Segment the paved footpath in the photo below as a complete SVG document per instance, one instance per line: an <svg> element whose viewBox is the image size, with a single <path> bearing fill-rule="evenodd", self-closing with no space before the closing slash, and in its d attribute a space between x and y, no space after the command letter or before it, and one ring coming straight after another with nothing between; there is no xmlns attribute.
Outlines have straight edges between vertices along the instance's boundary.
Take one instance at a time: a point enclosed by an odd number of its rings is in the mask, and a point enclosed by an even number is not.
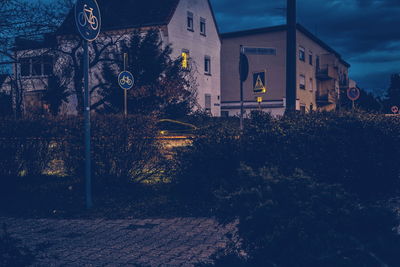
<svg viewBox="0 0 400 267"><path fill-rule="evenodd" d="M199 262L209 262L212 254L218 250L225 247L227 243L226 233L235 231L235 225L221 226L215 220L208 218L147 219L141 220L134 219L114 220L69 220L0 218L0 224L5 223L12 236L21 239L28 247L37 251L36 261L33 266L192 266Z"/></svg>

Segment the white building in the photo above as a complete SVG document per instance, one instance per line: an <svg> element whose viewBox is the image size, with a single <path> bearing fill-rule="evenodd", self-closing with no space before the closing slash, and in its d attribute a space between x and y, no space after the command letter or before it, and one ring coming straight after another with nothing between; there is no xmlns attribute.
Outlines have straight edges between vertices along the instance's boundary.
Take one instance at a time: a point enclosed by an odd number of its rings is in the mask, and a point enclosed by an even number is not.
<svg viewBox="0 0 400 267"><path fill-rule="evenodd" d="M98 0L102 18L102 26L99 40L113 38L113 41L127 39L130 33L138 29L143 30L155 29L159 31L161 39L165 45L170 44L173 50L171 55L174 59L180 57L185 53L189 58L189 63L197 84L198 108L208 111L215 116L220 116L220 56L221 44L215 18L209 0ZM40 45L36 42L32 48L29 44L17 46L20 64L13 68L17 76L22 78L21 83L29 99L33 96L41 106L40 97L46 87L46 80L51 72L62 72L57 68L63 60L69 60L61 55L50 60L45 56L46 50L50 45L47 41ZM56 34L57 46L65 52L71 53L78 44L76 37L77 33L74 18L74 12L72 9ZM68 106L62 108L64 113L72 114L76 113L77 99L83 96L71 95ZM90 71L91 83L97 83L100 67L94 66ZM49 71L48 66L54 69ZM96 93L91 96L96 98Z"/></svg>

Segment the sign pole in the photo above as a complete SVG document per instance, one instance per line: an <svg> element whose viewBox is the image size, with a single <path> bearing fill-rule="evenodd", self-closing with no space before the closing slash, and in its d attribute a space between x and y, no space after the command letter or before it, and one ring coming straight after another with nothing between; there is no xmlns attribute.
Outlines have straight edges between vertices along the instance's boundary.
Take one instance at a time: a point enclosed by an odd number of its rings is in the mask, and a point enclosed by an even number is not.
<svg viewBox="0 0 400 267"><path fill-rule="evenodd" d="M83 67L84 89L84 118L85 152L85 184L86 208L89 209L93 206L92 198L91 163L91 141L90 108L89 76L89 54L88 43L95 40L99 35L101 27L101 19L100 10L96 1L97 0L77 0L75 4L75 21L77 29L83 39Z"/></svg>
<svg viewBox="0 0 400 267"><path fill-rule="evenodd" d="M124 113L125 117L126 117L128 113L127 110L127 90L125 87L124 92ZM124 71L126 71L126 67L127 63L128 55L127 53L124 53Z"/></svg>
<svg viewBox="0 0 400 267"><path fill-rule="evenodd" d="M91 156L90 152L91 142L91 138L90 127L91 129L90 120L90 105L89 82L89 64L88 45L88 41L84 39L84 64L83 68L84 74L84 114L85 136L85 172L86 194L86 206L88 210L93 206L92 199L91 176Z"/></svg>
<svg viewBox="0 0 400 267"><path fill-rule="evenodd" d="M240 130L243 131L244 127L243 119L244 115L243 98L243 81L241 77L240 80ZM240 59L242 56L243 51L243 47L241 44L240 46Z"/></svg>

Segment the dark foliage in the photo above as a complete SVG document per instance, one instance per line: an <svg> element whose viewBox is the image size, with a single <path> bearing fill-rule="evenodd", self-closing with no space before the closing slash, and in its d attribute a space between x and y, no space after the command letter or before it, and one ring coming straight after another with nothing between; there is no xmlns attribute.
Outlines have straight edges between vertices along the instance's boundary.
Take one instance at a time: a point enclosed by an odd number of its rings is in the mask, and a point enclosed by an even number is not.
<svg viewBox="0 0 400 267"><path fill-rule="evenodd" d="M217 123L201 129L197 132L198 137L193 139L193 144L189 147L184 148L177 153L175 160L177 165L172 170L174 177L173 182L176 184L177 196L182 198L183 202L198 205L206 209L216 204L217 199L214 194L214 190L234 186L237 184L236 177L236 170L239 166L240 162L240 158L238 146L238 129L227 125L221 128L221 124Z"/></svg>
<svg viewBox="0 0 400 267"><path fill-rule="evenodd" d="M180 59L172 60L170 57L172 49L168 46L164 47L157 31L148 31L145 35L138 31L134 32L130 40L121 44L121 51L128 54L127 70L133 74L135 79L135 84L133 88L128 91L128 110L129 114L154 114L164 117L174 118L186 116L192 109L196 100L194 81L189 72L183 70L180 65ZM123 90L119 87L117 79L119 72L123 70L123 54L116 56L116 64L112 65L106 64L103 65L103 72L104 86L100 89L100 95L104 98L97 104L101 112L110 113L122 113L123 109Z"/></svg>
<svg viewBox="0 0 400 267"><path fill-rule="evenodd" d="M237 191L222 196L219 209L217 215L224 221L239 218L239 234L241 242L235 250L233 245L228 256L223 253L216 257L216 266L340 266L398 266L400 262L400 257L397 250L400 244L400 238L394 230L398 224L397 220L392 212L378 205L364 205L354 195L348 194L340 185L331 185L320 183L298 171L289 176L284 176L272 169L261 169L258 173L247 167L243 167L239 172L241 182Z"/></svg>
<svg viewBox="0 0 400 267"><path fill-rule="evenodd" d="M0 171L1 177L33 176L42 174L52 161L61 161L66 174L77 177L83 177L84 149L83 120L79 118L71 117L72 118L49 119L26 119L20 120L4 119L0 121ZM155 158L158 153L158 146L155 136L157 132L155 128L155 121L152 117L136 116L130 116L126 118L119 116L97 116L92 118L92 155L94 175L102 179L118 179L127 181L138 181L155 175L158 167Z"/></svg>
<svg viewBox="0 0 400 267"><path fill-rule="evenodd" d="M0 235L0 266L13 266L17 267L30 266L35 258L34 254L26 247L22 245L20 240L14 238L10 235L6 229L6 225L4 223L2 231Z"/></svg>
<svg viewBox="0 0 400 267"><path fill-rule="evenodd" d="M13 111L12 106L12 99L11 95L4 93L0 92L0 116L11 116Z"/></svg>
<svg viewBox="0 0 400 267"><path fill-rule="evenodd" d="M384 111L384 104L382 99L376 96L371 92L369 92L363 89L360 89L360 98L356 101L355 102L355 108L359 110L376 113L383 113ZM341 91L340 100L340 109L349 111L352 110L352 102L349 98L348 100L347 91Z"/></svg>
<svg viewBox="0 0 400 267"><path fill-rule="evenodd" d="M57 76L53 75L48 78L48 84L42 99L48 106L50 113L54 116L58 115L58 114L63 103L68 103L68 97L71 95L69 94L67 85L61 83L60 78Z"/></svg>
<svg viewBox="0 0 400 267"><path fill-rule="evenodd" d="M391 108L392 106L396 106L400 107L400 74L392 74L391 77L391 82L387 92L385 104L385 112L390 113L391 113Z"/></svg>
<svg viewBox="0 0 400 267"><path fill-rule="evenodd" d="M192 201L208 202L213 199L210 195L214 195L215 191L222 187L226 189L236 185L237 169L241 162L256 169L266 166L278 168L283 174L289 175L296 169L302 169L309 175L321 182L329 184L342 184L346 190L357 195L365 200L375 200L392 195L399 190L399 182L400 166L397 159L400 155L400 121L395 118L378 115L337 113L316 113L308 115L298 115L286 116L280 119L274 119L267 114L253 113L251 119L246 122L245 130L241 135L230 127L219 126L205 131L193 140L193 146L178 152L176 180L179 195L188 196Z"/></svg>

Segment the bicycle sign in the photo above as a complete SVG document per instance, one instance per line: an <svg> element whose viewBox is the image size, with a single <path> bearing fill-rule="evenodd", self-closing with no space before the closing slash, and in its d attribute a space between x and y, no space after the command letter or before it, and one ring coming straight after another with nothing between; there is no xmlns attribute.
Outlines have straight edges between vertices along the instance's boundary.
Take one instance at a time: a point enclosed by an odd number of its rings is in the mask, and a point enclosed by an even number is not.
<svg viewBox="0 0 400 267"><path fill-rule="evenodd" d="M75 6L75 19L78 30L81 35L84 39L88 41L92 41L96 39L100 32L101 19L100 12L98 5L96 0L78 0Z"/></svg>
<svg viewBox="0 0 400 267"><path fill-rule="evenodd" d="M132 74L128 71L124 71L119 74L118 79L119 86L123 89L128 90L132 88L134 84L134 78Z"/></svg>

